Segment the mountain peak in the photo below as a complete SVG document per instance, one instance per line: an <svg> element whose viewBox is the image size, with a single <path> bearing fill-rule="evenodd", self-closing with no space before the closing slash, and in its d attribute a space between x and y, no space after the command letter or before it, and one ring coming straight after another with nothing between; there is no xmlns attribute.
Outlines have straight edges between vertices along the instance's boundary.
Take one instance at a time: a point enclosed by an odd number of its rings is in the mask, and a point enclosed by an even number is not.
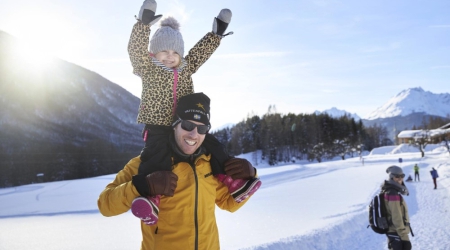
<svg viewBox="0 0 450 250"><path fill-rule="evenodd" d="M409 88L402 91L395 96L397 97L404 98L410 95L414 95L416 94L420 95L426 93L425 89L424 91L421 87L417 87L413 88ZM431 93L432 92L427 92L429 93Z"/></svg>
<svg viewBox="0 0 450 250"><path fill-rule="evenodd" d="M355 119L356 120L360 120L361 118L355 113L352 114L344 110L337 109L336 107L332 107L331 109L328 109L321 112L320 111L316 111L313 113L318 114L323 114L325 113L331 116L331 117L338 118L344 116L348 116Z"/></svg>
<svg viewBox="0 0 450 250"><path fill-rule="evenodd" d="M405 89L389 100L383 105L368 115L367 120L372 120L380 118L386 118L398 116L406 116L415 113L424 113L430 115L445 117L450 114L450 94L435 94L418 87Z"/></svg>

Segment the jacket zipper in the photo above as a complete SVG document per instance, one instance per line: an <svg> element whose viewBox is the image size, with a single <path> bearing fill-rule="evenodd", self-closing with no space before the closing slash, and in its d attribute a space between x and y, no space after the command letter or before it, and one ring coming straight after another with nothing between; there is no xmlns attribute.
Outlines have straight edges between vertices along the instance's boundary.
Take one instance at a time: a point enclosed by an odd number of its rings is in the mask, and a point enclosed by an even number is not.
<svg viewBox="0 0 450 250"><path fill-rule="evenodd" d="M195 187L195 199L194 214L195 232L195 242L194 249L197 250L198 250L198 178L196 174L195 162L194 164L192 164L190 163L194 173L195 182L196 186Z"/></svg>
<svg viewBox="0 0 450 250"><path fill-rule="evenodd" d="M176 115L175 114L175 112L177 105L177 91L178 77L178 73L177 69L173 69L174 76L173 93L173 103L172 116Z"/></svg>

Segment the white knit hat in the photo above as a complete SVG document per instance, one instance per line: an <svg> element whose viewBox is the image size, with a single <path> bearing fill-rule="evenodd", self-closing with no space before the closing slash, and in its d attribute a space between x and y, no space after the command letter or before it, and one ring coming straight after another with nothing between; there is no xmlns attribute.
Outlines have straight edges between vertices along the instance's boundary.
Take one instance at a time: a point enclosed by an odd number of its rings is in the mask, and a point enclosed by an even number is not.
<svg viewBox="0 0 450 250"><path fill-rule="evenodd" d="M150 44L150 52L155 55L160 52L166 50L175 50L182 58L184 55L184 42L181 34L179 30L180 25L176 19L172 17L167 17L161 21L161 26L154 34L151 39Z"/></svg>

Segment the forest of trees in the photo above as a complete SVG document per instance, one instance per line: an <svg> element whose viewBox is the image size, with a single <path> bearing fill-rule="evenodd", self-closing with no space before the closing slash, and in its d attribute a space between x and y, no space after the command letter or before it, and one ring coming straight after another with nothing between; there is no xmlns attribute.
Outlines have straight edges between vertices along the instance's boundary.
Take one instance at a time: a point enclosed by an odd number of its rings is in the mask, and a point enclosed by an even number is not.
<svg viewBox="0 0 450 250"><path fill-rule="evenodd" d="M232 155L237 155L261 150L263 158L268 160L269 164L273 165L282 162L288 162L305 159L320 162L325 159L339 157L344 160L348 157L357 156L363 151L369 151L374 148L394 144L388 137L388 133L386 128L380 125L365 127L361 120L355 121L352 117L344 116L335 119L327 114L290 114L284 115L276 112L275 107L271 106L266 114L261 117L254 115L249 115L246 119L230 128L226 128L213 133L221 142L225 144ZM44 181L43 182L84 178L114 173L122 169L128 160L138 155L142 145L126 144L120 143L116 146L111 142L99 139L93 139L79 145L73 144L68 141L62 144L44 143L32 140L22 141L18 133L17 137L7 141L3 138L4 144L0 144L0 187L6 187L15 186ZM440 118L431 118L423 121L423 125L411 129L434 129L450 122L450 119Z"/></svg>
<svg viewBox="0 0 450 250"><path fill-rule="evenodd" d="M435 129L440 127L446 124L450 123L450 116L445 117L447 118L441 117L434 117L424 118L422 121L422 122L421 126L415 127L417 126L413 126L412 130L419 130L421 129L426 130Z"/></svg>
<svg viewBox="0 0 450 250"><path fill-rule="evenodd" d="M232 155L236 155L261 150L263 158L267 159L271 165L281 162L293 161L299 159L316 160L320 162L324 159L330 159L336 157L340 157L344 160L346 156L358 155L364 150L371 151L373 148L395 144L392 140L388 138L387 128L376 124L366 128L360 120L356 121L347 115L335 119L327 114L291 114L283 115L275 111L275 107L270 106L267 113L261 117L254 115L249 115L246 119L232 127L219 130L213 133L227 148ZM446 123L445 119L434 118L424 122L423 128L431 127L436 128Z"/></svg>
<svg viewBox="0 0 450 250"><path fill-rule="evenodd" d="M3 147L5 144L0 145L0 183L0 187L7 187L23 185L38 182L49 182L54 181L78 179L116 173L133 157L138 156L140 148L126 145L120 148L108 142L98 139L96 139L80 145L74 145L69 142L62 144L43 143L30 141L25 142L21 141L22 147L16 142L17 146L11 146L15 143L10 143L9 147Z"/></svg>

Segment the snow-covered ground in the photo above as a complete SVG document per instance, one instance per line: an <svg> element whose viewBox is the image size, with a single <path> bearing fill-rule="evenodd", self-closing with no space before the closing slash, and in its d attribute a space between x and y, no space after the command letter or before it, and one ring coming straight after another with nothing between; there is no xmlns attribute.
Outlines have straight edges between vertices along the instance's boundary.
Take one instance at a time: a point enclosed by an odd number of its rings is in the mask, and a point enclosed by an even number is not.
<svg viewBox="0 0 450 250"><path fill-rule="evenodd" d="M420 152L405 145L395 147L386 147L375 149L361 161L359 157L343 160L338 160L319 163L297 162L293 164L270 166L263 162L257 163L258 173L263 182L263 186L244 207L233 214L217 209L217 217L220 234L221 249L358 249L371 250L386 249L384 236L376 234L367 228L367 206L372 196L379 190L379 186L387 176L384 169L393 164L403 167L405 173L414 176L412 168L415 163L420 165L421 182L406 183L411 195L404 198L409 208L412 228L415 235L412 239L413 249L438 250L450 249L450 156L444 147L429 145L425 157L421 158ZM108 175L93 178L27 185L12 188L0 189L0 250L14 250L27 249L40 250L81 249L85 250L96 249L139 249L141 237L139 221L130 212L114 217L104 217L98 212L96 203L99 194L115 175ZM433 167L439 171L438 189L434 190L429 170ZM254 158L252 154L240 156L250 160Z"/></svg>

